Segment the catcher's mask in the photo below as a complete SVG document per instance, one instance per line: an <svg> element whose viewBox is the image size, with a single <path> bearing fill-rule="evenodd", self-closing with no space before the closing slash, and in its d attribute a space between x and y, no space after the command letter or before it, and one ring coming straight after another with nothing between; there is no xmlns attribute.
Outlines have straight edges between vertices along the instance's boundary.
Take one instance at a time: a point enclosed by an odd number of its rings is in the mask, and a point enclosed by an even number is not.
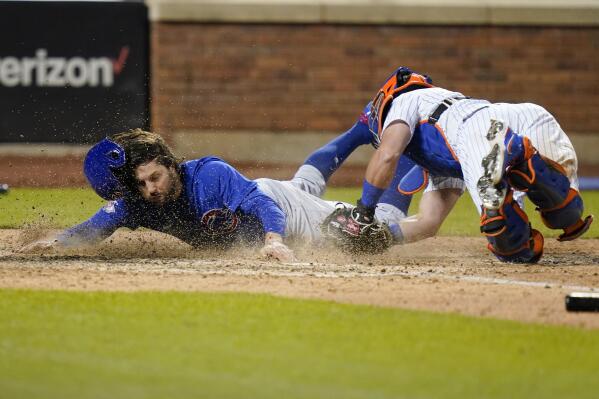
<svg viewBox="0 0 599 399"><path fill-rule="evenodd" d="M90 149L87 154L84 161L84 173L91 186L99 196L107 200L113 200L121 196L125 193L125 189L116 176L114 172L126 165L125 151L121 146L107 138L105 138Z"/></svg>
<svg viewBox="0 0 599 399"><path fill-rule="evenodd" d="M399 67L386 81L372 101L372 106L371 111L368 116L368 123L369 129L373 136L373 144L376 148L380 143L380 138L379 134L382 130L382 125L389 110L392 102L396 97L404 93L418 89L435 87L432 84L432 79L426 75L416 73L406 67Z"/></svg>

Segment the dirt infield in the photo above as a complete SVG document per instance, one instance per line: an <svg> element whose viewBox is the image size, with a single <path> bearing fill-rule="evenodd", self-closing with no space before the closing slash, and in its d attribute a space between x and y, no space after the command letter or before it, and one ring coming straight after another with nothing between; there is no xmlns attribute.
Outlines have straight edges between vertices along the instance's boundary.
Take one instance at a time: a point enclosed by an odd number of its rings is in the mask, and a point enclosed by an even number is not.
<svg viewBox="0 0 599 399"><path fill-rule="evenodd" d="M599 328L599 314L567 313L564 307L564 294L573 291L599 291L599 240L580 240L568 243L559 243L552 238L547 241L545 256L538 265L506 265L494 260L486 251L483 238L439 237L408 245L396 247L386 254L372 257L349 257L326 248L316 249L300 248L296 251L301 262L289 264L262 261L255 251L249 249L221 253L199 252L172 238L149 231L120 231L99 247L76 253L67 252L39 255L22 255L15 250L35 235L32 231L0 230L0 287L45 289L134 291L139 290L226 291L260 292L293 297L331 300L340 302L437 311L531 322Z"/></svg>

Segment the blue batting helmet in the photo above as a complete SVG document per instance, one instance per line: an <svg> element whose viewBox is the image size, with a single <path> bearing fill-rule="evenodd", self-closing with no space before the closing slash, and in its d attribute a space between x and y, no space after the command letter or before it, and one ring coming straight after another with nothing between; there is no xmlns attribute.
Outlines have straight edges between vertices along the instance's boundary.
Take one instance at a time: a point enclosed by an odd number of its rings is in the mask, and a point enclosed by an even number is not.
<svg viewBox="0 0 599 399"><path fill-rule="evenodd" d="M121 146L107 138L105 138L90 149L87 154L84 161L84 173L88 181L97 194L101 197L107 200L113 200L123 195L126 190L114 173L118 169L124 166L126 162L125 150Z"/></svg>

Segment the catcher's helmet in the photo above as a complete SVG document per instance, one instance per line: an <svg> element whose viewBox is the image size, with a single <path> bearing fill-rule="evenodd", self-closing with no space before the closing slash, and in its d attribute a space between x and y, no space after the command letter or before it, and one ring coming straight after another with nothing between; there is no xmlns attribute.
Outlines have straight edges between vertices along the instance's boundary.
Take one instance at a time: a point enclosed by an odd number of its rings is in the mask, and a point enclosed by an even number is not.
<svg viewBox="0 0 599 399"><path fill-rule="evenodd" d="M121 196L125 193L126 189L115 175L114 172L126 164L125 150L121 146L107 138L105 138L90 149L87 154L84 161L84 173L88 181L97 194L101 197L107 200L113 200Z"/></svg>
<svg viewBox="0 0 599 399"><path fill-rule="evenodd" d="M386 116L390 108L392 101L398 96L407 92L419 89L433 87L431 78L426 75L416 73L407 67L399 67L386 81L384 85L381 87L372 101L371 111L368 115L368 125L373 137L373 144L376 148L380 143L380 133Z"/></svg>

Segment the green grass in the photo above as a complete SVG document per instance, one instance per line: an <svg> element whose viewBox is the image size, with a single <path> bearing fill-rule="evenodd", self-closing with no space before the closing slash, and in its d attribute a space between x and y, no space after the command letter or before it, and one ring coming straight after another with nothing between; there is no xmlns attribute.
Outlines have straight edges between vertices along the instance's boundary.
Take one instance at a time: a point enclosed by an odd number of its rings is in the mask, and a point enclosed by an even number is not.
<svg viewBox="0 0 599 399"><path fill-rule="evenodd" d="M18 228L24 225L33 223L42 224L48 227L62 228L70 226L83 221L95 213L105 202L90 189L84 188L16 188L4 195L0 195L0 228Z"/></svg>
<svg viewBox="0 0 599 399"><path fill-rule="evenodd" d="M9 195L0 195L0 228L17 228L29 223L40 223L48 227L63 228L81 222L93 214L104 202L90 189L75 188L55 189L12 189ZM440 235L479 236L479 217L469 195L465 193L460 199L440 230ZM327 192L324 198L354 203L360 194L359 188L338 188L332 187ZM561 232L548 229L543 225L533 205L527 201L526 207L533 226L538 229L547 237L557 237ZM582 193L585 202L586 214L590 213L599 216L599 191L587 191ZM583 236L587 238L599 238L599 228L595 225ZM410 214L418 213L418 205L421 195L416 195L410 208Z"/></svg>
<svg viewBox="0 0 599 399"><path fill-rule="evenodd" d="M478 319L461 316L279 298L265 295L185 293L84 293L52 291L0 290L0 397L6 398L332 398L596 398L599 391L599 334L595 331Z"/></svg>
<svg viewBox="0 0 599 399"><path fill-rule="evenodd" d="M594 398L599 390L599 335L597 331L471 318L464 316L336 304L328 302L285 299L265 295L184 293L89 293L0 289L0 398L257 398ZM31 223L63 228L81 221L93 214L103 202L90 189L15 189L0 198L0 228L16 228ZM468 196L464 195L442 228L441 234L478 235L478 216ZM331 188L326 198L354 202L360 190ZM583 192L588 212L599 214L599 192ZM587 237L599 236L596 227ZM417 211L418 195L411 209ZM535 214L533 224L541 226Z"/></svg>

